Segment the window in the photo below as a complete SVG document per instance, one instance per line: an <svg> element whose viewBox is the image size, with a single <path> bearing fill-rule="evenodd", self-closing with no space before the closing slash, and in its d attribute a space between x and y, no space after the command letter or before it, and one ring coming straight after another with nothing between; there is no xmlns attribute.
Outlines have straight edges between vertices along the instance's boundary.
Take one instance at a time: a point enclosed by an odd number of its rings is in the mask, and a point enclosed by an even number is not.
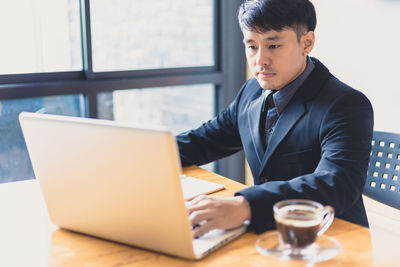
<svg viewBox="0 0 400 267"><path fill-rule="evenodd" d="M5 182L18 180L33 179L34 175L19 123L18 116L23 111L47 113L77 116L81 117L85 115L84 104L84 100L82 95L67 95L65 96L54 96L31 98L7 100L0 100L0 107L0 182Z"/></svg>
<svg viewBox="0 0 400 267"><path fill-rule="evenodd" d="M82 62L79 14L79 2L75 0L17 0L13 1L0 1L0 36L2 36L0 44L0 74L30 73L41 72L69 71L82 69Z"/></svg>
<svg viewBox="0 0 400 267"><path fill-rule="evenodd" d="M0 28L3 38L0 45L0 133L2 137L0 148L0 182L34 178L34 176L19 125L18 116L21 111L28 111L130 121L135 122L151 121L156 124L164 124L176 133L198 126L212 117L231 102L245 80L245 65L241 34L237 23L236 13L241 0L170 0L150 2L143 0L92 1L88 0L18 0L0 3L0 24L9 26ZM243 158L228 160L214 165L220 174L236 178L230 171L241 165ZM244 177L244 171L237 173L236 177Z"/></svg>
<svg viewBox="0 0 400 267"><path fill-rule="evenodd" d="M116 0L112 1L91 1L92 41L94 71L105 71L186 67L201 66L214 66L213 43L213 5L211 0L173 0L153 1L150 5L148 0Z"/></svg>
<svg viewBox="0 0 400 267"><path fill-rule="evenodd" d="M125 121L142 124L150 124L166 126L175 134L197 127L214 116L215 112L214 94L214 85L190 85L188 86L160 87L156 88L137 89L127 90L118 90L111 93L105 93L99 94L99 118L113 119L119 121Z"/></svg>

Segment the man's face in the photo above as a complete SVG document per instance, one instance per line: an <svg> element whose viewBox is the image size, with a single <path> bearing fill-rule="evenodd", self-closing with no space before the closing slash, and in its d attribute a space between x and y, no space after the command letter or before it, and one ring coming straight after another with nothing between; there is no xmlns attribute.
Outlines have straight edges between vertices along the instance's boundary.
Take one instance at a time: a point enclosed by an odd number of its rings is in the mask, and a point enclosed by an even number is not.
<svg viewBox="0 0 400 267"><path fill-rule="evenodd" d="M288 84L303 72L306 66L306 57L312 49L314 42L314 33L310 31L303 35L298 42L296 32L288 28L278 32L273 30L262 33L248 31L243 29L244 41L247 59L250 70L259 83L262 88L278 90Z"/></svg>

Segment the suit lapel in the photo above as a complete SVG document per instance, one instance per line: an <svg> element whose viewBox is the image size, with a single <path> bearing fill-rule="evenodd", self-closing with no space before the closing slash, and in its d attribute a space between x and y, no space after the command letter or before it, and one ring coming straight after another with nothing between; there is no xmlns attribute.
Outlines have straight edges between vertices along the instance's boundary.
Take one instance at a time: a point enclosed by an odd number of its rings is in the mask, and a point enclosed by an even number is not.
<svg viewBox="0 0 400 267"><path fill-rule="evenodd" d="M297 99L297 101L287 106L284 111L280 116L276 124L275 129L272 135L268 144L267 149L263 157L262 161L262 165L260 171L260 175L266 164L275 150L279 144L284 138L289 131L296 123L306 112L306 109L304 104L303 99Z"/></svg>
<svg viewBox="0 0 400 267"><path fill-rule="evenodd" d="M263 96L256 99L250 103L249 108L249 112L247 113L249 124L248 123L249 130L257 157L259 162L258 164L261 164L264 155L264 151L263 146L261 142L260 131L259 132L260 124L260 118L262 105L264 101L265 96L265 92L263 92Z"/></svg>

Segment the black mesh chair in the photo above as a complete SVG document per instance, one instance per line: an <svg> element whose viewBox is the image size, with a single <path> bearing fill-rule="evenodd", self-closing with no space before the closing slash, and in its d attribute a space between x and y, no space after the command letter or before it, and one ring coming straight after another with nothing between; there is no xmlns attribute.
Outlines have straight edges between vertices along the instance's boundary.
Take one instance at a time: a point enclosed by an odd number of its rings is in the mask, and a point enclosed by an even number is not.
<svg viewBox="0 0 400 267"><path fill-rule="evenodd" d="M366 183L364 189L364 195L395 208L400 209L400 134L375 131L373 134L371 153L368 170Z"/></svg>

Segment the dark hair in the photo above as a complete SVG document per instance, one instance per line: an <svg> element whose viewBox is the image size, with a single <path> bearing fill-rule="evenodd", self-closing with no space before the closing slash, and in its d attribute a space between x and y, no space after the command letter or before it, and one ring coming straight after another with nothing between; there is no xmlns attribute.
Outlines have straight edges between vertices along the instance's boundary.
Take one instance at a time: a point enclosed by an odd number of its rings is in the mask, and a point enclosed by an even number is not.
<svg viewBox="0 0 400 267"><path fill-rule="evenodd" d="M305 31L314 31L316 26L316 15L314 5L308 0L245 0L241 5L238 11L238 17L240 26L242 30L244 29L261 33L271 30L280 31L286 28L290 28L295 31L299 40Z"/></svg>

